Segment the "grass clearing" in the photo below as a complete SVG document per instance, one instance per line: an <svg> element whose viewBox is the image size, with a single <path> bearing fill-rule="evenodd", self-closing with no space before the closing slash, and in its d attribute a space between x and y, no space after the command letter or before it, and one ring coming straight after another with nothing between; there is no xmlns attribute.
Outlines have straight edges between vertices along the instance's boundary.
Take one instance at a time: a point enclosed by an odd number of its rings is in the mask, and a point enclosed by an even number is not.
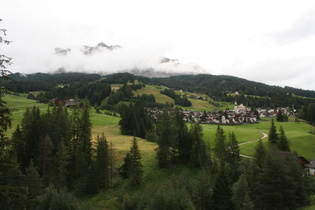
<svg viewBox="0 0 315 210"><path fill-rule="evenodd" d="M224 130L226 137L226 138L228 142L228 137L230 133L234 132L238 142L241 143L246 142L252 140L261 138L263 135L259 132L257 132L257 130L248 129L244 129L241 125L237 125L233 126L229 125L220 125L220 127ZM211 147L213 148L215 144L214 139L215 141L215 135L218 125L203 124L202 127L203 127L204 135L204 140L210 142Z"/></svg>
<svg viewBox="0 0 315 210"><path fill-rule="evenodd" d="M140 96L144 94L146 94L150 95L150 94L154 95L156 102L159 103L165 104L168 103L173 103L174 105L174 99L171 98L167 96L160 93L160 90L162 89L158 89L154 86L151 86L147 85L147 86L140 89L136 91L133 91L134 96Z"/></svg>
<svg viewBox="0 0 315 210"><path fill-rule="evenodd" d="M289 122L275 122L276 129L277 128L278 133L279 131L281 124L288 139L291 151L296 152L301 155L305 157L309 161L315 158L315 135L309 133L314 127L302 122L298 123L294 122L294 118L290 118ZM262 121L258 124L253 124L245 125L241 126L245 129L262 131L268 134L271 123L271 118L267 118ZM253 142L245 145L240 146L241 152L242 154L251 156L254 154L254 150L257 142ZM274 145L270 145L267 139L264 140L266 148L274 150L275 149Z"/></svg>
<svg viewBox="0 0 315 210"><path fill-rule="evenodd" d="M115 91L119 89L124 85L122 84L111 84L111 89Z"/></svg>
<svg viewBox="0 0 315 210"><path fill-rule="evenodd" d="M16 128L16 127L20 122L23 118L25 112L27 108L32 108L35 106L39 108L41 112L47 109L48 105L46 104L37 103L35 100L27 99L27 94L22 94L18 96L10 95L5 95L3 98L3 100L7 102L7 106L12 109L13 109L12 116L12 126L11 128L7 130L6 135L10 137Z"/></svg>

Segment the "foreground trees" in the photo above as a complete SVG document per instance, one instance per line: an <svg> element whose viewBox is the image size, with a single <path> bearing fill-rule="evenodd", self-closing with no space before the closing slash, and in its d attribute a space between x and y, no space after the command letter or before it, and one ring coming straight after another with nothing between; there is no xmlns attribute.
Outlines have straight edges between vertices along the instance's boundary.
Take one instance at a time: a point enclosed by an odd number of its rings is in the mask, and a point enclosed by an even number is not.
<svg viewBox="0 0 315 210"><path fill-rule="evenodd" d="M164 168L170 166L171 164L182 163L188 163L196 167L207 166L211 164L210 157L210 150L209 146L205 143L203 137L203 133L201 125L197 124L192 124L189 130L187 126L183 121L181 113L177 110L173 111L166 108L163 112L157 115L156 126L156 132L158 148L157 151L157 156L159 167Z"/></svg>
<svg viewBox="0 0 315 210"><path fill-rule="evenodd" d="M272 119L270 128L269 133L268 139L272 144L276 144L279 150L284 151L290 151L288 139L287 138L282 125L281 125L279 130L280 132L281 133L277 133L277 130L273 119Z"/></svg>
<svg viewBox="0 0 315 210"><path fill-rule="evenodd" d="M31 161L33 162L43 180L45 187L52 183L58 190L66 187L79 193L84 192L87 184L88 170L86 170L91 165L92 157L91 130L91 126L88 107L73 109L71 116L68 112L67 108L62 106L56 106L51 109L49 108L46 113L41 113L39 109L35 107L31 109L27 109L21 122L21 125L16 128L13 137L13 148L18 165L24 174L30 166Z"/></svg>

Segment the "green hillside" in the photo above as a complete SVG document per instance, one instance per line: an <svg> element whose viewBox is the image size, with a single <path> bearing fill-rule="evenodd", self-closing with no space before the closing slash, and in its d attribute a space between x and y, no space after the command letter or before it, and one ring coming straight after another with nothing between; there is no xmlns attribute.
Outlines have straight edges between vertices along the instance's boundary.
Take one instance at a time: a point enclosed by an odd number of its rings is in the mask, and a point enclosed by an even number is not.
<svg viewBox="0 0 315 210"><path fill-rule="evenodd" d="M197 187L197 180L200 173L200 169L187 164L174 164L167 168L160 168L156 157L157 145L155 142L150 142L139 137L139 149L142 156L142 161L144 174L142 180L142 185L135 187L129 187L127 181L117 175L112 181L115 189L112 196L109 191L100 193L95 195L87 195L80 198L80 204L83 209L120 209L122 200L124 200L126 195L130 196L134 195L139 196L162 186L170 182L180 184L180 174L185 174L185 181ZM96 113L96 109L92 106L90 114L92 125L92 138L93 146L96 146L96 136L104 133L107 140L113 144L116 160L115 164L117 168L123 164L126 153L130 150L131 142L133 136L121 134L119 124L120 118L103 114L107 111L100 109L100 113ZM290 117L289 122L275 123L278 130L282 125L289 141L291 150L306 158L309 161L315 158L315 136L311 133L315 128L303 122L297 123ZM253 156L257 142L252 140L257 140L263 137L263 132L268 134L270 125L270 118L267 118L257 124L237 125L221 125L220 127L224 130L224 134L228 137L230 133L234 132L238 143L252 142L240 146L240 151L242 155ZM25 110L34 106L40 107L41 112L45 112L49 108L47 104L38 103L34 100L27 99L27 94L21 94L17 96L13 95L7 95L3 97L7 104L13 111L13 119L12 128L6 133L10 137L18 123L22 120ZM181 107L179 108L192 110L207 111L231 109L233 105L232 103L222 102L209 103L207 100L212 100L208 95L200 93L185 91L180 91L177 89L175 94L186 95L201 96L208 99L206 100L193 99L189 98L192 103L192 107ZM161 89L167 88L166 86L152 85L148 85L132 92L135 97L143 95L153 95L157 103L167 104L174 104L174 99L160 93ZM218 125L202 124L204 140L209 143L213 151L215 142L215 136ZM270 144L266 137L263 141L265 146L269 150L276 150L275 146ZM111 86L116 92L124 85L122 83L116 83ZM208 177L213 185L215 178L210 174ZM128 101L122 101L118 102L128 104ZM103 102L108 102L108 96Z"/></svg>

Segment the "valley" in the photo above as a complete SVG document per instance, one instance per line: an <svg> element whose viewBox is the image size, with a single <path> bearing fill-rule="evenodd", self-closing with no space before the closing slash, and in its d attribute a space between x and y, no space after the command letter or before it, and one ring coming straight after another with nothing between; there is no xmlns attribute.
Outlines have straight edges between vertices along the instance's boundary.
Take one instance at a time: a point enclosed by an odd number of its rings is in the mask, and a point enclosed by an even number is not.
<svg viewBox="0 0 315 210"><path fill-rule="evenodd" d="M276 151L277 147L269 142L266 136L269 132L271 117L266 117L259 120L256 123L228 124L205 123L201 124L203 138L205 143L211 147L209 152L213 155L216 149L218 125L221 128L227 140L233 132L239 145L240 155L245 159L255 156L257 145L257 140L263 137L262 143L267 150L272 151ZM151 142L142 137L137 137L142 160L143 170L142 185L136 187L132 187L128 190L131 195L136 196L140 193L157 186L161 187L165 184L174 182L173 178L178 176L186 171L188 177L193 182L197 181L200 170L192 165L183 163L173 164L166 168L159 168L156 156L156 152L159 146L156 142ZM124 163L124 159L130 148L133 135L122 135L119 124L121 117L118 112L114 117L115 110L96 109L98 106L90 107L91 135L91 140L93 149L97 146L97 136L104 134L107 141L111 144L115 151L115 164L116 170ZM174 89L175 94L182 95L193 96L188 100L193 104L189 107L178 106L174 104L174 99L161 93L160 91L169 87L152 84L148 84L136 90L132 90L132 96L140 98L147 95L153 95L157 104L162 104L179 108L193 113L206 112L210 114L221 110L222 114L226 110L233 110L235 105L233 103L221 101L216 101L204 93L196 93ZM289 143L290 149L310 161L315 158L315 138L313 132L315 128L307 123L303 120L296 121L296 117L292 116L288 118L288 122L274 122L277 128L283 127ZM87 209L120 209L119 204L122 200L128 183L116 174L115 178L112 180L115 186L114 191L114 196L107 192L101 192L95 195L80 196L80 206ZM13 110L12 119L12 128L7 131L6 135L10 137L14 133L16 126L20 123L27 108L38 107L41 113L46 113L49 106L52 110L52 103L40 103L36 100L28 99L29 94L25 93L21 94L8 94L3 96L3 100L7 102L7 106ZM123 88L124 84L115 83L111 85L113 91L118 92ZM118 107L130 104L131 102L125 99L114 105ZM192 130L195 120L186 122L188 129ZM107 96L100 105L105 107L111 96ZM136 82L129 82L129 85L142 84L138 81ZM200 97L207 98L207 100L201 100L194 97ZM35 92L35 97L40 96L39 92ZM73 112L71 108L67 108L70 114Z"/></svg>

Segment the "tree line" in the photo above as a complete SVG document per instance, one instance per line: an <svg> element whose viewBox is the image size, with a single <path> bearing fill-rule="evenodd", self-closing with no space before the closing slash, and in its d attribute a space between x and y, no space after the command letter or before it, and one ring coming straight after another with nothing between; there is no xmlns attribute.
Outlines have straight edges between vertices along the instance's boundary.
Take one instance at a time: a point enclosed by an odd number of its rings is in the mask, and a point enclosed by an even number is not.
<svg viewBox="0 0 315 210"><path fill-rule="evenodd" d="M161 90L160 93L168 96L173 99L174 99L175 103L175 105L178 105L186 107L190 106L193 104L188 100L187 96L182 96L178 94L176 94L174 90L170 89L163 89L165 90Z"/></svg>
<svg viewBox="0 0 315 210"><path fill-rule="evenodd" d="M59 209L67 208L72 209L79 209L78 201L74 195L79 196L98 193L102 191L113 191L114 179L118 173L116 153L112 143L107 140L104 134L97 136L95 145L92 143L91 134L91 125L89 107L74 108L70 110L63 106L55 106L42 113L36 106L31 109L27 109L21 122L16 128L11 139L4 136L5 131L9 126L11 121L8 117L6 122L3 117L1 121L5 129L1 131L2 136L0 152L1 179L0 186L1 191L0 196L1 205L3 209ZM130 160L125 165L124 173L131 186L140 184L142 167L141 162L141 156L136 138L133 138L130 152L127 153ZM10 112L0 112L10 118ZM2 105L6 104L1 99Z"/></svg>
<svg viewBox="0 0 315 210"><path fill-rule="evenodd" d="M305 120L312 125L315 125L315 103L311 103L309 104L308 104L304 106L303 105L303 109L299 112L299 117Z"/></svg>

